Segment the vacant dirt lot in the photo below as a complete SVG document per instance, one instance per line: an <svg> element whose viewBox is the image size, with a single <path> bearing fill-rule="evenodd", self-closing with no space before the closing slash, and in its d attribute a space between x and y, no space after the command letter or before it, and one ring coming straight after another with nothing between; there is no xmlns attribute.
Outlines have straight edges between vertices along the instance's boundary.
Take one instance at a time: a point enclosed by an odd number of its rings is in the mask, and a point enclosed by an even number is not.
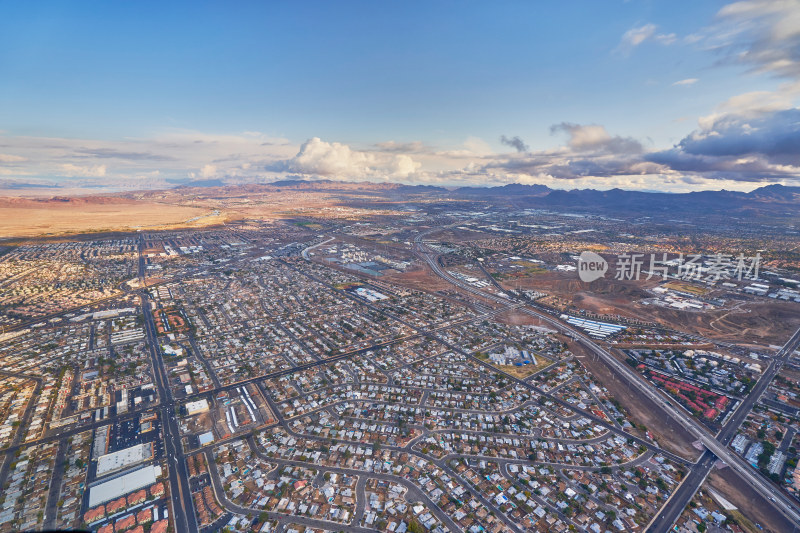
<svg viewBox="0 0 800 533"><path fill-rule="evenodd" d="M522 313L513 309L499 314L494 318L499 322L511 325L530 325L544 327L553 330L553 327L541 320L525 313Z"/></svg>
<svg viewBox="0 0 800 533"><path fill-rule="evenodd" d="M660 408L628 386L601 360L589 355L578 345L571 343L570 348L599 382L608 389L611 393L630 414L634 421L645 426L654 436L661 447L683 457L695 460L701 453L692 446L693 439L689 433L679 424L667 416Z"/></svg>
<svg viewBox="0 0 800 533"><path fill-rule="evenodd" d="M718 469L713 470L706 481L726 499L736 506L740 514L747 518L738 517L742 527L753 533L761 531L756 527L756 523L762 526L764 531L775 533L781 533L793 531L793 525L773 508L770 502L756 492L733 471L729 468Z"/></svg>
<svg viewBox="0 0 800 533"><path fill-rule="evenodd" d="M394 283L409 288L429 292L434 292L454 288L451 284L437 276L426 266L416 263L407 271L400 273L392 273L385 276L384 280L390 283Z"/></svg>
<svg viewBox="0 0 800 533"><path fill-rule="evenodd" d="M177 227L191 227L223 223L224 218L220 216L204 216L212 214L210 209L147 203L134 203L99 205L61 205L54 203L41 207L0 207L0 238L26 237L140 229L155 229ZM205 217L191 222L186 222L196 217Z"/></svg>
<svg viewBox="0 0 800 533"><path fill-rule="evenodd" d="M639 300L653 297L645 290L659 284L655 280L634 282L609 279L601 279L589 284L581 282L574 273L561 273L549 272L515 281L523 288L540 291L557 297L562 303L599 314L618 315L660 324L677 330L701 335L708 338L726 342L741 343L748 342L755 346L783 345L800 326L800 310L796 303L752 298L730 301L725 307L702 312L688 311L651 305L642 305Z"/></svg>

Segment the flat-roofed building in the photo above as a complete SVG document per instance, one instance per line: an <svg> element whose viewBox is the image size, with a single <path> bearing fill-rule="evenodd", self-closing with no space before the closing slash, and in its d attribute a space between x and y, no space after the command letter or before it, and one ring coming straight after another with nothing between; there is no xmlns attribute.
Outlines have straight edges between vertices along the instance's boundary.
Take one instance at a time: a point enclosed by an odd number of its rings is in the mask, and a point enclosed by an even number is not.
<svg viewBox="0 0 800 533"><path fill-rule="evenodd" d="M89 501L88 506L91 508L128 494L139 489L150 486L155 483L157 479L161 474L161 467L156 465L148 465L110 480L102 482L89 488Z"/></svg>
<svg viewBox="0 0 800 533"><path fill-rule="evenodd" d="M100 476L138 464L153 458L154 451L152 442L138 444L118 451L103 455L98 458L97 475Z"/></svg>
<svg viewBox="0 0 800 533"><path fill-rule="evenodd" d="M209 411L209 405L207 400L204 399L196 401L186 403L186 408L188 415L193 415L203 413Z"/></svg>

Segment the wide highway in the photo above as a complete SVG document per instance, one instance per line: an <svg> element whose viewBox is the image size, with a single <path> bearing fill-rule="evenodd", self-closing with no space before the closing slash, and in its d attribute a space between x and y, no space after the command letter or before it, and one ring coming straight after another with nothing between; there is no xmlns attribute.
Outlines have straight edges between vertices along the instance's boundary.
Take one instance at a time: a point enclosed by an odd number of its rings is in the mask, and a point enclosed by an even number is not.
<svg viewBox="0 0 800 533"><path fill-rule="evenodd" d="M789 357L800 345L800 328L796 331L774 358L752 392L740 406L724 430L717 436L712 435L687 413L678 408L643 380L626 364L619 360L584 334L528 302L520 310L549 324L561 332L573 338L599 357L640 393L649 399L680 424L716 457L733 469L752 487L767 498L774 507L793 523L800 524L800 510L794 502L744 460L727 448L727 444L754 404ZM416 236L414 242L414 252L429 265L433 272L450 283L479 298L497 303L508 303L510 299L520 299L514 293L507 293L507 298L484 292L454 277L442 270L437 260L438 254L424 243L423 238L438 229L434 228ZM701 471L712 464L705 454L694 467ZM669 530L671 523L649 529L655 533Z"/></svg>

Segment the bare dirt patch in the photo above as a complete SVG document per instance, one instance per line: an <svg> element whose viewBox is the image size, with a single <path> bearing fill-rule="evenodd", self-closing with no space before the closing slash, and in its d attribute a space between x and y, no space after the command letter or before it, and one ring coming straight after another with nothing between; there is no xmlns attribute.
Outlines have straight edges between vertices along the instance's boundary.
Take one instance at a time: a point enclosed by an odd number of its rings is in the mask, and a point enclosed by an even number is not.
<svg viewBox="0 0 800 533"><path fill-rule="evenodd" d="M620 281L612 279L601 279L589 284L581 282L574 273L548 273L529 277L517 283L524 289L534 290L548 294L544 301L561 309L572 307L603 315L618 315L647 322L656 323L672 329L700 335L717 341L739 343L748 342L755 346L782 345L800 326L800 308L794 302L756 300L749 298L729 301L724 307L700 312L682 310L654 305L644 305L640 300L652 298L653 294L646 290L660 283L655 278L649 281Z"/></svg>
<svg viewBox="0 0 800 533"><path fill-rule="evenodd" d="M385 280L390 283L394 283L411 289L429 292L434 292L452 288L452 285L435 275L426 267L415 265L406 271L401 273L394 273L386 275Z"/></svg>
<svg viewBox="0 0 800 533"><path fill-rule="evenodd" d="M540 319L525 313L520 312L514 309L497 314L495 318L495 321L509 325L516 325L520 326L529 325L543 327L550 329L554 329L552 327Z"/></svg>
<svg viewBox="0 0 800 533"><path fill-rule="evenodd" d="M759 524L763 527L763 531L774 533L783 533L793 530L793 525L783 515L773 508L772 504L741 479L736 472L729 468L719 470L715 469L710 474L707 482L726 499L736 506L740 515L739 523L744 528L753 533L761 532L754 524Z"/></svg>
<svg viewBox="0 0 800 533"><path fill-rule="evenodd" d="M621 378L615 377L616 373L601 360L588 354L583 347L573 342L569 344L570 350L574 353L598 381L613 395L628 412L635 423L644 425L654 436L661 447L683 457L695 460L699 457L700 452L692 446L693 438L682 426L669 417L654 403L634 390L632 387L628 387Z"/></svg>
<svg viewBox="0 0 800 533"><path fill-rule="evenodd" d="M221 223L225 219L219 216L205 216L212 214L208 209L202 208L146 203L131 202L129 203L72 205L67 203L63 205L56 203L40 207L0 207L0 237L22 237L94 232L119 231L139 229L166 229L178 227L194 227ZM204 217L190 222L186 222L197 217Z"/></svg>

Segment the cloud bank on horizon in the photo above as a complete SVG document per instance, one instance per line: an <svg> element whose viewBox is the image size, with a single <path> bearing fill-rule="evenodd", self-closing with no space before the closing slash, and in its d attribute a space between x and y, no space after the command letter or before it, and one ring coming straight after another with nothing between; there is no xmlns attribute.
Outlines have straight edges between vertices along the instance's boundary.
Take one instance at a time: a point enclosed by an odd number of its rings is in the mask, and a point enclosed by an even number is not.
<svg viewBox="0 0 800 533"><path fill-rule="evenodd" d="M702 56L710 62L703 71L711 78L724 72L753 90L735 92L700 113L693 128L683 123L684 133L671 143L656 142L642 133L632 134L593 121L560 120L543 127L525 126L535 141L520 133L518 120L498 121L491 129L509 129L497 135L474 135L455 140L432 133L411 141L377 140L344 141L312 135L303 140L251 131L220 135L184 128L162 128L157 135L117 138L24 134L14 131L0 131L0 188L50 185L91 188L132 189L157 188L199 180L218 180L230 184L274 181L287 175L350 181L385 181L447 185L495 185L509 183L540 183L556 188L614 188L682 191L723 188L749 190L766 183L800 184L800 0L746 0L725 5L701 27L690 33L666 30L654 21L635 24L617 36L618 43L604 52L609 61L630 62L649 47L679 63L689 56ZM662 95L674 91L678 100L706 85L696 70L660 83Z"/></svg>

